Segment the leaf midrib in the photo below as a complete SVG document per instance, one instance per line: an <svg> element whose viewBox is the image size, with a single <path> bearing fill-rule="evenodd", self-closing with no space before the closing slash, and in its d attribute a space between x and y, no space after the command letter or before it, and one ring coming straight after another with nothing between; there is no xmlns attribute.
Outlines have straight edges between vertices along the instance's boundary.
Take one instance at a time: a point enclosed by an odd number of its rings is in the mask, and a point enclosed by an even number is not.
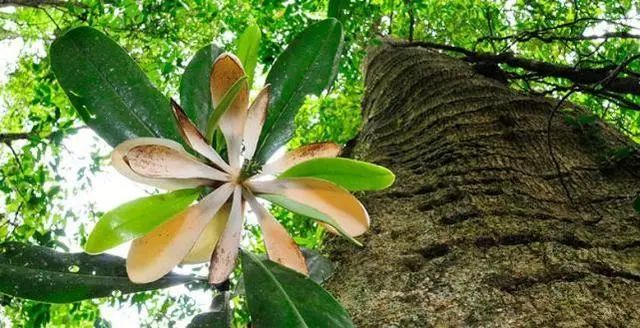
<svg viewBox="0 0 640 328"><path fill-rule="evenodd" d="M72 43L89 64L98 74L102 80L103 80L112 88L113 92L117 97L116 97L121 103L132 115L141 125L145 129L153 136L158 137L163 137L155 132L148 124L144 122L136 111L130 106L125 102L124 97L120 94L118 89L90 59L91 58L84 50L76 41L74 37L69 36ZM127 57L128 55L126 51L122 48L121 48ZM134 65L138 65L134 61ZM134 60L131 57L132 62ZM115 46L119 47L118 45Z"/></svg>
<svg viewBox="0 0 640 328"><path fill-rule="evenodd" d="M246 252L245 254L250 257L253 262L258 264L262 270L263 269L266 272L268 277L275 283L279 291L283 294L285 299L290 306L293 310L297 318L301 324L305 327L309 328L304 319L295 305L280 283L278 281L273 274L261 261L256 258L253 254Z"/></svg>
<svg viewBox="0 0 640 328"><path fill-rule="evenodd" d="M98 279L96 280L107 279L111 280L116 279L120 279L118 280L126 279L127 282L132 283L127 276L117 275L92 274L86 273L82 273L66 272L51 270L45 268L41 269L38 269L26 266L21 266L8 264L4 263L0 263L0 268L5 268L11 270L21 270L33 272L45 272L59 274L66 276L68 275L76 277L85 278ZM187 282L193 280L197 280L197 277L190 277L187 276L183 277L164 277L152 283L163 282ZM138 286L143 286L146 284L141 284Z"/></svg>
<svg viewBox="0 0 640 328"><path fill-rule="evenodd" d="M345 169L341 171L328 171L320 173L315 173L302 172L305 174L300 174L296 172L288 173L286 172L280 175L280 177L286 177L284 178L293 177L302 177L323 176L330 176L343 177L343 176L359 178L377 178L386 177L387 175L383 173L376 173L364 174L358 173L352 174L351 172L347 172Z"/></svg>
<svg viewBox="0 0 640 328"><path fill-rule="evenodd" d="M99 243L102 245L106 244L109 248L101 249L102 252L112 247L114 247L127 241L134 239L151 231L155 228L171 219L184 210L190 206L193 202L193 199L191 202L181 209L175 212L177 213L169 216L161 222L154 226L149 229L137 229L136 220L134 219L128 219L120 220L117 218L124 218L124 215L115 215L112 220L117 223L114 225L108 225L108 234L112 237L117 237L121 240L113 242ZM134 233L130 233L129 236L135 235L134 237L128 238L120 238L122 235L121 230L126 230L129 232L134 231ZM177 203L177 199L171 199L170 202ZM146 222L140 222L141 225ZM130 229L121 229L124 227ZM153 197L159 195L155 195L148 198ZM147 224L150 221L146 221ZM99 220L102 221L102 218Z"/></svg>

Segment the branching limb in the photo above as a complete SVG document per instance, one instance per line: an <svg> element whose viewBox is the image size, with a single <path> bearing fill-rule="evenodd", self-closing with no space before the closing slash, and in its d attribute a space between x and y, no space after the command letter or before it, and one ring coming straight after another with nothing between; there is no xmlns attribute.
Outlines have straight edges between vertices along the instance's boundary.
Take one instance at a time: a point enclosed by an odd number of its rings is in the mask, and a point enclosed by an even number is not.
<svg viewBox="0 0 640 328"><path fill-rule="evenodd" d="M40 135L36 132L18 132L0 133L0 143L6 143L4 144L10 143L14 141L21 140L27 140L33 137L37 137ZM87 128L86 126L81 126L79 127L73 127L66 129L62 131L57 131L43 137L40 137L40 139L49 139L53 136L62 132L66 134L71 134L76 132L82 129Z"/></svg>
<svg viewBox="0 0 640 328"><path fill-rule="evenodd" d="M16 6L17 7L27 7L38 8L43 6L58 7L66 7L72 5L78 7L86 7L86 5L79 3L75 2L71 2L60 0L0 0L0 7Z"/></svg>
<svg viewBox="0 0 640 328"><path fill-rule="evenodd" d="M19 132L21 133L0 133L0 143L10 143L16 140L23 140L27 139L34 134L30 133L24 132Z"/></svg>
<svg viewBox="0 0 640 328"><path fill-rule="evenodd" d="M406 42L390 41L396 46L401 46L422 47L454 52L464 55L466 61L474 63L485 63L504 64L514 68L519 68L545 76L561 78L567 79L576 84L589 85L596 83L600 83L604 80L609 82L603 87L606 91L616 93L640 95L640 78L636 76L636 72L627 76L619 76L622 70L618 71L613 78L606 80L617 67L589 68L579 68L572 66L550 63L519 57L510 52L499 54L480 53L460 47L447 45L431 42L422 41L412 42Z"/></svg>
<svg viewBox="0 0 640 328"><path fill-rule="evenodd" d="M640 35L631 33L627 31L619 31L609 32L598 35L588 35L576 34L568 36L566 35L561 35L560 30L570 29L578 29L581 31L590 25L600 23L606 23L611 26L626 30L633 29L634 27L615 20L589 17L583 17L569 22L545 28L521 32L514 34L503 36L495 36L491 34L480 38L476 42L476 46L485 41L495 42L500 41L525 42L535 39L548 43L561 41L570 42L574 42L614 38L627 39L640 39Z"/></svg>

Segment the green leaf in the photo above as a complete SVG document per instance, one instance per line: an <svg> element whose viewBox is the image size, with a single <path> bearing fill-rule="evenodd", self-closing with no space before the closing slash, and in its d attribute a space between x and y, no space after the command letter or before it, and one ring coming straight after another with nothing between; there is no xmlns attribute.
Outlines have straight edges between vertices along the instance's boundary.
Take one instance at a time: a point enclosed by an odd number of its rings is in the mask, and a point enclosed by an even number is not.
<svg viewBox="0 0 640 328"><path fill-rule="evenodd" d="M315 282L301 274L268 260L261 260L254 255L243 251L241 257L248 307L255 327L353 327L353 323L344 308L325 290Z"/></svg>
<svg viewBox="0 0 640 328"><path fill-rule="evenodd" d="M223 157L223 159L227 160L228 158L227 159L226 141L220 129L215 129L215 131L212 140L212 145L217 152Z"/></svg>
<svg viewBox="0 0 640 328"><path fill-rule="evenodd" d="M310 26L298 35L278 58L273 65L265 81L271 85L271 96L268 114L259 141L255 158L257 162L265 163L275 151L288 142L292 136L295 129L294 118L304 101L306 96L311 94L318 95L332 84L337 72L343 41L343 35L341 23L333 17Z"/></svg>
<svg viewBox="0 0 640 328"><path fill-rule="evenodd" d="M85 245L85 252L92 254L97 254L128 241L145 235L156 227L170 219L183 210L199 197L201 189L196 188L194 189L184 189L162 194L138 199L124 204L104 214L89 236L87 243Z"/></svg>
<svg viewBox="0 0 640 328"><path fill-rule="evenodd" d="M335 269L333 263L327 258L315 250L305 248L301 248L302 253L305 258L305 260L309 273L309 278L319 284L321 284L329 279L333 274Z"/></svg>
<svg viewBox="0 0 640 328"><path fill-rule="evenodd" d="M305 259L305 261L309 274L309 278L315 282L321 284L328 280L333 275L335 268L332 262L327 258L315 250L301 247L301 252ZM233 294L245 296L245 288L243 276L239 275ZM266 254L255 254L261 260L267 260Z"/></svg>
<svg viewBox="0 0 640 328"><path fill-rule="evenodd" d="M213 109L210 87L210 76L214 61L223 51L212 43L198 50L187 66L182 76L180 83L180 99L182 108L193 121L200 131L206 131L208 121Z"/></svg>
<svg viewBox="0 0 640 328"><path fill-rule="evenodd" d="M337 19L341 22L344 22L347 8L348 9L350 2L350 0L330 0L328 6L327 17L332 17Z"/></svg>
<svg viewBox="0 0 640 328"><path fill-rule="evenodd" d="M580 125L585 125L592 126L596 124L597 120L597 116L595 115L580 115L577 120Z"/></svg>
<svg viewBox="0 0 640 328"><path fill-rule="evenodd" d="M261 194L257 196L280 206L292 212L315 219L330 225L338 231L338 232L358 246L362 246L362 244L352 237L347 234L337 223L334 219L323 213L311 207L293 200L281 195L273 194Z"/></svg>
<svg viewBox="0 0 640 328"><path fill-rule="evenodd" d="M238 39L236 46L236 55L240 60L248 77L248 87L251 88L258 59L258 52L261 39L261 31L257 25L253 24L254 25L249 25Z"/></svg>
<svg viewBox="0 0 640 328"><path fill-rule="evenodd" d="M231 327L231 309L229 306L229 291L224 291L226 292L219 293L214 296L211 307L212 307L212 311L201 313L193 317L187 328L226 328Z"/></svg>
<svg viewBox="0 0 640 328"><path fill-rule="evenodd" d="M113 147L124 141L136 137L159 137L177 140L181 140L171 113L169 101L151 83L145 74L121 47L102 33L90 27L79 27L69 31L54 41L50 48L51 65L56 77L83 121Z"/></svg>
<svg viewBox="0 0 640 328"><path fill-rule="evenodd" d="M329 181L351 191L368 190L382 190L392 185L395 179L395 175L389 170L381 166L365 162L343 158L317 158L300 163L290 168L279 176L281 178L304 177L308 177L321 179Z"/></svg>
<svg viewBox="0 0 640 328"><path fill-rule="evenodd" d="M635 200L633 204L634 208L636 211L636 212L640 213L640 196L638 196Z"/></svg>
<svg viewBox="0 0 640 328"><path fill-rule="evenodd" d="M115 256L105 254L94 256L83 253L61 253L49 248L24 244L15 242L0 243L0 292L9 295L49 303L68 303L93 298L105 297L117 292L122 293L130 293L164 288L197 280L197 277L173 274L169 274L157 281L146 284L135 284L129 281L125 266L125 259Z"/></svg>
<svg viewBox="0 0 640 328"><path fill-rule="evenodd" d="M222 116L228 109L234 101L236 97L244 85L244 83L247 79L246 75L237 80L227 91L224 95L217 107L214 109L209 118L206 131L207 131L206 137L209 142L213 142L213 137L219 122Z"/></svg>
<svg viewBox="0 0 640 328"><path fill-rule="evenodd" d="M611 154L610 159L617 162L624 160L630 157L636 153L636 149L633 148L635 147L629 146L621 146L623 147L616 148L610 151Z"/></svg>

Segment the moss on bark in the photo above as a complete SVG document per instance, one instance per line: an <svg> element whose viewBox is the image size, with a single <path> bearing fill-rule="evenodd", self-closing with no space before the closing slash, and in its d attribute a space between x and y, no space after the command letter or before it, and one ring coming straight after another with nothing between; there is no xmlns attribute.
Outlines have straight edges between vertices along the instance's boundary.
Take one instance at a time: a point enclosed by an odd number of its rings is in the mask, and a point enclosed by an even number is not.
<svg viewBox="0 0 640 328"><path fill-rule="evenodd" d="M333 239L328 247L339 268L328 286L349 310L359 327L480 326L484 327L593 326L640 326L640 218L631 207L640 186L640 161L636 158L612 165L603 163L603 153L623 147L632 142L602 122L595 123L597 138L585 134L585 130L566 124L563 117L568 105L553 117L549 131L547 125L556 101L517 93L502 85L478 75L466 63L413 46L385 44L369 53L366 71L366 93L363 102L364 127L353 150L353 157L385 165L397 174L397 183L387 191L360 195L372 218L371 231L362 238L365 246L359 249L340 239Z"/></svg>

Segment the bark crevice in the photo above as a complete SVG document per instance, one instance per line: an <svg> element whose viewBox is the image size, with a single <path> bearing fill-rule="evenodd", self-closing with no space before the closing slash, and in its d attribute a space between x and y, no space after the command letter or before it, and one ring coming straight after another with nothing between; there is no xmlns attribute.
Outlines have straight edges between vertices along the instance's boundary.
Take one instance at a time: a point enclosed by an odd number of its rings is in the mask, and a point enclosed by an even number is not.
<svg viewBox="0 0 640 328"><path fill-rule="evenodd" d="M351 152L354 157L387 166L397 174L396 184L387 191L367 193L362 198L372 217L372 230L362 237L364 248L356 248L341 240L331 240L328 248L339 268L328 286L350 311L358 327L416 327L449 326L514 327L529 326L619 326L640 325L640 216L633 210L632 203L640 187L638 172L639 155L612 165L604 165L607 152L628 146L630 141L611 127L599 121L587 130L566 124L563 115L556 115L548 131L547 125L555 100L515 93L499 83L479 75L466 63L426 49L385 44L369 52L366 68L366 92L362 103L364 126ZM566 105L562 112L579 115L582 110ZM548 136L560 170L549 155ZM562 183L571 194L568 198Z"/></svg>

